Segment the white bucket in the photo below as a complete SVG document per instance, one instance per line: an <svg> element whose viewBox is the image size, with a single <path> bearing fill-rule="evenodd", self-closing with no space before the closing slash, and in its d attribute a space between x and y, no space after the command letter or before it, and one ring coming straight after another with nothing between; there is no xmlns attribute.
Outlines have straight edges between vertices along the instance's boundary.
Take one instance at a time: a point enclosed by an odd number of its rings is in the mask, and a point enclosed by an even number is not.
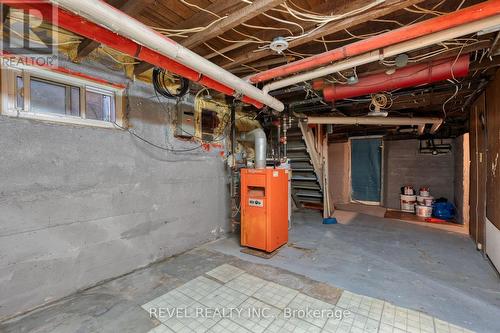
<svg viewBox="0 0 500 333"><path fill-rule="evenodd" d="M416 215L420 217L431 217L432 215L432 207L426 206L416 205Z"/></svg>
<svg viewBox="0 0 500 333"><path fill-rule="evenodd" d="M414 213L415 212L416 196L414 195L401 195L400 198L401 196L400 200L401 210L406 212L410 212Z"/></svg>
<svg viewBox="0 0 500 333"><path fill-rule="evenodd" d="M424 198L423 201L423 205L431 207L434 201L434 198L431 196L427 196L429 197L422 197Z"/></svg>
<svg viewBox="0 0 500 333"><path fill-rule="evenodd" d="M404 195L408 195L409 196L414 195L414 188L411 186L408 185L404 187Z"/></svg>
<svg viewBox="0 0 500 333"><path fill-rule="evenodd" d="M429 188L427 187L422 187L419 192L420 196L426 197L430 195Z"/></svg>

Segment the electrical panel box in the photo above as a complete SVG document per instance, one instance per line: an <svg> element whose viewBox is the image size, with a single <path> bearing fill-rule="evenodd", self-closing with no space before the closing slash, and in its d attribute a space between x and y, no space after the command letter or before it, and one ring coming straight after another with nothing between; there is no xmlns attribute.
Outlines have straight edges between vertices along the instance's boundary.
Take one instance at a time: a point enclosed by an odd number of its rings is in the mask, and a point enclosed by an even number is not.
<svg viewBox="0 0 500 333"><path fill-rule="evenodd" d="M241 169L241 245L261 250L268 252L272 252L283 245L287 243L288 239L288 170L282 169Z"/></svg>
<svg viewBox="0 0 500 333"><path fill-rule="evenodd" d="M176 128L175 135L181 137L191 137L195 136L195 119L193 105L191 104L179 103L177 107L178 107L177 112L177 124Z"/></svg>

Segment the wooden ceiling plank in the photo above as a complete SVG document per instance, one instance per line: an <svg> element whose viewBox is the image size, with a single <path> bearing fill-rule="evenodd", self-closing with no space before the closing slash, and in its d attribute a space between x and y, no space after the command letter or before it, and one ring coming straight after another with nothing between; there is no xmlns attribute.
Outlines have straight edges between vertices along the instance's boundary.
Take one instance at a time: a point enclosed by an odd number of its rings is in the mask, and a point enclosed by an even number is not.
<svg viewBox="0 0 500 333"><path fill-rule="evenodd" d="M386 2L380 6L376 7L357 15L325 25L325 26L304 37L294 40L289 43L289 48L297 47L303 45L321 37L335 33L355 26L390 14L415 4L418 4L426 0L392 0ZM240 54L233 56L234 62L224 61L219 64L224 68L232 68L239 65L258 60L271 55L275 55L275 52L271 50L265 50L257 52L245 48ZM344 9L344 13L352 10L359 9L359 4L357 3L351 7Z"/></svg>
<svg viewBox="0 0 500 333"><path fill-rule="evenodd" d="M284 0L256 0L251 4L238 11L231 14L223 20L216 23L207 29L197 33L182 42L181 44L186 47L191 48L195 47L225 32L234 28L242 23L255 17L284 2Z"/></svg>
<svg viewBox="0 0 500 333"><path fill-rule="evenodd" d="M125 13L130 15L131 14L136 14L138 13L147 6L155 2L152 0L145 0L141 1L125 0L121 5L116 7ZM77 60L85 57L89 54L94 50L99 47L100 43L90 39L84 38L78 46L76 58Z"/></svg>
<svg viewBox="0 0 500 333"><path fill-rule="evenodd" d="M134 75L139 75L154 67L155 66L151 64L146 62L141 61L140 63L134 66Z"/></svg>
<svg viewBox="0 0 500 333"><path fill-rule="evenodd" d="M175 25L175 29L186 29L198 26L203 26L208 24L214 20L216 17L204 11L200 11L183 21ZM242 2L239 0L219 0L212 3L212 4L204 9L222 16L237 9L242 6ZM134 67L134 74L138 75L152 68L153 66L145 62L141 62ZM215 52L212 52L216 54L214 56L219 55ZM223 53L229 51L221 51Z"/></svg>
<svg viewBox="0 0 500 333"><path fill-rule="evenodd" d="M234 43L217 51L218 52L213 52L205 56L204 57L208 60L215 57L220 55L221 53L223 54L227 52L231 51L235 49L249 44L248 42L240 42L238 43Z"/></svg>
<svg viewBox="0 0 500 333"><path fill-rule="evenodd" d="M245 4L239 0L219 0L204 8L207 11L215 13L221 16L231 13L236 10L242 7ZM199 11L189 18L180 23L176 24L175 29L184 29L201 26L204 26L217 19L215 16L208 13L204 11Z"/></svg>

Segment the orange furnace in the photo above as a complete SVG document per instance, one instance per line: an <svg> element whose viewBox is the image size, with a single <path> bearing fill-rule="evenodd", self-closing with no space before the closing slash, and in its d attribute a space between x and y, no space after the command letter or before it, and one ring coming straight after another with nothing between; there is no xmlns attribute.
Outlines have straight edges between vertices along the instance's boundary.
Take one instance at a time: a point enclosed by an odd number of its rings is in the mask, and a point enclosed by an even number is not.
<svg viewBox="0 0 500 333"><path fill-rule="evenodd" d="M272 252L281 246L287 243L288 239L288 170L282 169L241 169L241 245L261 250L268 252Z"/></svg>

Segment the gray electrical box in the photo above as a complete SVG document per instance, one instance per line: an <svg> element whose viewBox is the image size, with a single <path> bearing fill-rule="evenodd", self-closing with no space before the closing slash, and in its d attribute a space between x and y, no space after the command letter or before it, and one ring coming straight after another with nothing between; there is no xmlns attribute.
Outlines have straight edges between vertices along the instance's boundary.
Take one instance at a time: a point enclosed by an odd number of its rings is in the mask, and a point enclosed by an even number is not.
<svg viewBox="0 0 500 333"><path fill-rule="evenodd" d="M195 136L195 128L194 109L192 104L188 103L177 103L177 123L175 135L181 137L191 137Z"/></svg>

